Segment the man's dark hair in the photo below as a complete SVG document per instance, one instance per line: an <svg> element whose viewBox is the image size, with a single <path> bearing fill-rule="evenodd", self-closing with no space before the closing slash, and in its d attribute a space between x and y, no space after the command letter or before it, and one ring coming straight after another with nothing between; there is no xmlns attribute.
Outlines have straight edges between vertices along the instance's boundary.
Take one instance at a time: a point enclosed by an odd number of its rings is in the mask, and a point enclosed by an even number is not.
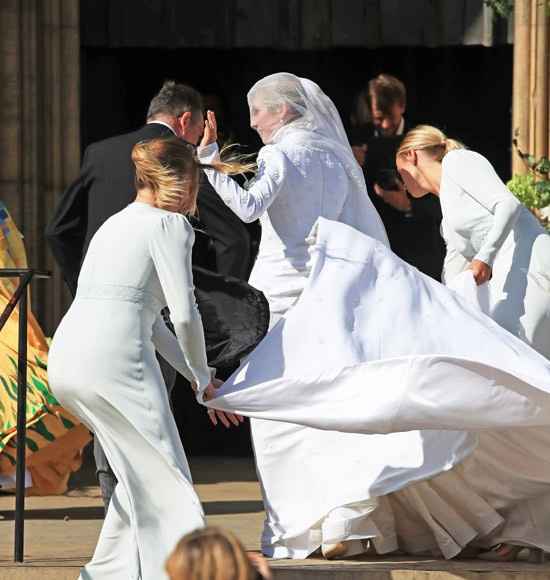
<svg viewBox="0 0 550 580"><path fill-rule="evenodd" d="M406 90L404 84L397 78L387 74L380 74L375 78L370 80L368 84L366 96L369 109L371 112L374 102L378 110L385 114L390 114L393 105L397 104L404 107L406 104Z"/></svg>
<svg viewBox="0 0 550 580"><path fill-rule="evenodd" d="M202 98L199 92L192 87L170 80L165 81L159 93L151 100L147 114L147 122L162 114L178 117L185 112L190 112L194 115L203 111L203 105Z"/></svg>

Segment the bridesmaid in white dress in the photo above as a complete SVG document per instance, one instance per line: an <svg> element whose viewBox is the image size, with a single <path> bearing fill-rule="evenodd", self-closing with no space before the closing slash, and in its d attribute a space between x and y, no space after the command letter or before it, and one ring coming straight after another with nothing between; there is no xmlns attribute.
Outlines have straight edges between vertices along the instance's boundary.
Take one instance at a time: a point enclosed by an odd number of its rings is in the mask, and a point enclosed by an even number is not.
<svg viewBox="0 0 550 580"><path fill-rule="evenodd" d="M167 392L155 354L156 350L201 392L211 385L211 373L207 364L202 324L194 297L191 261L194 233L185 216L195 210L199 165L191 147L174 137L146 141L135 146L132 157L136 166L138 192L135 202L105 222L93 238L80 273L76 298L58 328L51 346L48 368L49 378L56 397L88 426L99 438L118 481L92 561L81 572L81 580L157 580L166 577L163 567L167 556L182 535L204 525L204 513L194 489L186 457L170 408ZM160 313L168 304L176 336L168 330Z"/></svg>
<svg viewBox="0 0 550 580"><path fill-rule="evenodd" d="M250 283L264 293L269 303L272 328L292 308L302 293L310 272L307 237L317 219L323 217L350 225L389 246L383 224L368 196L362 171L354 157L339 115L330 98L313 82L287 73L277 73L264 78L254 85L248 95L251 125L259 134L264 144L258 155L258 173L248 189L243 189L233 180L215 170L206 170L207 177L224 202L245 222L261 219L262 234L258 257L251 274ZM251 427L258 474L261 482L267 514L261 546L266 555L278 557L305 556L321 545L323 536L347 539L351 533L340 525L342 519L347 519L348 511L343 515L339 508L347 503L345 493L327 508L322 524L301 532L299 539L292 541L283 539L280 531L292 524L284 517L288 509L311 501L310 489L318 484L318 476L325 468L327 458L311 454L317 435L315 431L299 425L258 420L252 420ZM209 111L210 133L199 150L200 159L208 163L218 159L214 114ZM296 462L308 465L308 470L302 474L300 485L294 485L294 466ZM288 471L282 458L289 447L294 450ZM326 453L339 454L339 437L337 443L325 446ZM331 556L334 543L324 543L323 549L326 556ZM357 514L370 510L370 505L356 507ZM320 506L327 503L320 493Z"/></svg>
<svg viewBox="0 0 550 580"><path fill-rule="evenodd" d="M445 283L465 295L500 325L550 360L550 237L531 212L507 189L488 160L478 153L465 149L462 144L449 138L439 129L429 126L419 126L407 134L397 154L397 166L411 196L420 197L431 191L440 198L442 213L442 231L447 247L443 276ZM487 559L512 559L518 551L511 546L500 544L483 557ZM550 513L550 495L541 498L530 507L533 513ZM463 273L468 270L472 273L473 280Z"/></svg>
<svg viewBox="0 0 550 580"><path fill-rule="evenodd" d="M439 129L428 126L419 126L408 133L401 145L397 155L397 166L411 195L419 198L431 191L439 197L443 215L442 232L447 244L447 252L444 268L444 280L448 286L460 272L469 268L478 287L476 301L484 312L509 331L522 339L546 357L550 359L550 237L534 216L504 185L487 159L475 152L466 149L459 143L446 137Z"/></svg>

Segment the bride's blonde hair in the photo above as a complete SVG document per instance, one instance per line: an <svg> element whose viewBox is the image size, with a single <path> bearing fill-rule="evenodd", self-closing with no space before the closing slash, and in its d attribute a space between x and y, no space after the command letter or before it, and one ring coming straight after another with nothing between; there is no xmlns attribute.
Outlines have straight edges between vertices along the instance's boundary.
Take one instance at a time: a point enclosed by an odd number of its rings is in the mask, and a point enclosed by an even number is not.
<svg viewBox="0 0 550 580"><path fill-rule="evenodd" d="M407 133L400 146L397 152L397 156L403 155L409 151L414 150L423 150L436 160L440 162L448 152L455 149L461 149L465 148L464 144L456 140L449 138L439 129L435 127L427 125L419 125Z"/></svg>
<svg viewBox="0 0 550 580"><path fill-rule="evenodd" d="M198 159L193 146L174 136L168 136L140 142L135 145L132 151L132 159L136 168L136 186L138 190L146 188L153 192L156 207L167 210L188 215L196 214L196 203L200 177L200 170L209 168L231 175L250 172L254 170L255 164L245 162L243 157L235 156L226 161L221 161L210 164L201 164Z"/></svg>

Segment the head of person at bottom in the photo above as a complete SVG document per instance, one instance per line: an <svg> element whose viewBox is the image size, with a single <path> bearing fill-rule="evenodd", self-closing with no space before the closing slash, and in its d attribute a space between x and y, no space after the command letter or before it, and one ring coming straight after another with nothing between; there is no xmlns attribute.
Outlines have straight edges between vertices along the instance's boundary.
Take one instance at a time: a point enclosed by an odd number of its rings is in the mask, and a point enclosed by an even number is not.
<svg viewBox="0 0 550 580"><path fill-rule="evenodd" d="M418 198L430 193L439 194L441 179L441 162L448 152L455 149L463 149L464 145L458 141L448 137L438 128L426 125L420 125L408 132L401 143L396 155L396 165L407 190L411 196Z"/></svg>
<svg viewBox="0 0 550 580"><path fill-rule="evenodd" d="M169 126L176 136L194 145L198 144L204 129L204 118L203 101L199 92L190 86L170 80L165 81L159 92L152 99L149 106L146 119L147 123L160 122Z"/></svg>
<svg viewBox="0 0 550 580"><path fill-rule="evenodd" d="M239 540L231 532L214 527L209 527L189 533L179 541L166 562L166 570L170 580L271 580L271 574L266 561L256 554L253 558L244 549Z"/></svg>
<svg viewBox="0 0 550 580"><path fill-rule="evenodd" d="M194 146L174 136L168 136L140 142L135 145L132 151L132 159L136 168L136 185L137 193L136 200L161 209L187 215L194 215L196 211L197 197L200 178L200 170L206 168L212 168L224 173L232 175L246 171L249 166L238 161L226 162L217 162L210 165L201 164L196 155Z"/></svg>
<svg viewBox="0 0 550 580"><path fill-rule="evenodd" d="M369 81L365 90L359 95L356 107L356 116L366 116L365 120L369 120L378 134L384 136L402 135L404 127L404 115L406 108L406 88L402 81L390 74L381 74Z"/></svg>

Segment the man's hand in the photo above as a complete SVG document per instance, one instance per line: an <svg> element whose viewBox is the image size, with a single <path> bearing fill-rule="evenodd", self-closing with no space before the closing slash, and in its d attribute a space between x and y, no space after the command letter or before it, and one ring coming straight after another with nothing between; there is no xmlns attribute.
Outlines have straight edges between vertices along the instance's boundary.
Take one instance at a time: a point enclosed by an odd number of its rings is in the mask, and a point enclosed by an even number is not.
<svg viewBox="0 0 550 580"><path fill-rule="evenodd" d="M217 141L217 123L215 115L213 111L208 110L206 114L205 124L204 131L199 147L204 147L213 143Z"/></svg>
<svg viewBox="0 0 550 580"><path fill-rule="evenodd" d="M482 261L473 259L470 264L469 268L472 272L476 283L478 286L483 284L491 279L492 275L492 269L489 265Z"/></svg>
<svg viewBox="0 0 550 580"><path fill-rule="evenodd" d="M408 196L404 185L400 183L398 185L399 189L391 190L382 189L376 182L374 185L374 190L377 195L382 198L384 202L401 212L406 213L411 211L411 202Z"/></svg>
<svg viewBox="0 0 550 580"><path fill-rule="evenodd" d="M208 409L207 413L210 420L213 425L217 426L219 420L226 428L230 428L232 424L237 427L244 422L244 418L240 415L230 412L211 409Z"/></svg>
<svg viewBox="0 0 550 580"><path fill-rule="evenodd" d="M244 417L233 413L221 411L213 409L208 409L207 413L211 422L215 426L217 426L219 420L226 428L230 428L232 422L233 426L238 426L244 422ZM224 383L220 379L213 378L204 391L203 400L207 401L213 399L216 395L216 390Z"/></svg>

